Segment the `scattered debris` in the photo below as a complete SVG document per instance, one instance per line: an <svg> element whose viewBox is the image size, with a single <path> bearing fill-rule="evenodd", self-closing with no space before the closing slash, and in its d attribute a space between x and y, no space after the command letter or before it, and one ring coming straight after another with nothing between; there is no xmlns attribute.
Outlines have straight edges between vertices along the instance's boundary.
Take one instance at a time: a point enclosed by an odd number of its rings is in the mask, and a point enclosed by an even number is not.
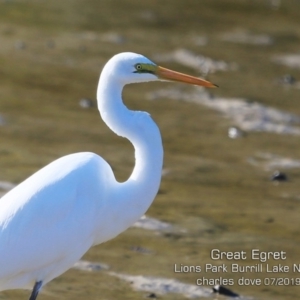
<svg viewBox="0 0 300 300"><path fill-rule="evenodd" d="M151 254L154 252L150 250L140 246L132 246L130 249L135 252L141 253L144 254Z"/></svg>
<svg viewBox="0 0 300 300"><path fill-rule="evenodd" d="M158 219L151 218L144 215L135 223L130 227L144 228L142 229L153 230L163 231L172 230L173 228L173 226L171 224L157 220Z"/></svg>
<svg viewBox="0 0 300 300"><path fill-rule="evenodd" d="M293 85L297 82L296 81L295 77L291 76L293 75L287 74L283 76L278 79L278 83L280 83L286 85Z"/></svg>
<svg viewBox="0 0 300 300"><path fill-rule="evenodd" d="M205 297L211 297L211 290L205 287L201 287L193 284L188 284L182 283L174 279L161 278L157 277L150 277L139 275L141 276L134 276L110 272L109 274L113 276L117 276L119 278L131 283L133 288L138 291L146 291L156 295L157 294L163 295L169 293L181 294L188 298Z"/></svg>
<svg viewBox="0 0 300 300"><path fill-rule="evenodd" d="M289 74L287 74L281 77L276 80L276 83L282 85L286 87L292 87L298 89L300 89L300 82L296 80L297 79L293 76Z"/></svg>
<svg viewBox="0 0 300 300"><path fill-rule="evenodd" d="M84 271L97 271L108 270L109 268L109 266L105 264L100 263L96 263L83 260L80 260L74 264L73 268L76 269Z"/></svg>

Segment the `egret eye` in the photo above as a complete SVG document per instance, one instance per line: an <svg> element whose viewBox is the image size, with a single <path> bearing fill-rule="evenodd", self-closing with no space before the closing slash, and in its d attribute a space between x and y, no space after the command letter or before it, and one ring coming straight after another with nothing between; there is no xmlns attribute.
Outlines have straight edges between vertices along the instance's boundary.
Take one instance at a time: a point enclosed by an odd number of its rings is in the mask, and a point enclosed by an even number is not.
<svg viewBox="0 0 300 300"><path fill-rule="evenodd" d="M135 66L137 70L142 70L142 65L140 64L136 64L136 66Z"/></svg>
<svg viewBox="0 0 300 300"><path fill-rule="evenodd" d="M134 65L136 71L133 72L135 73L145 73L154 74L155 72L155 65L144 63L138 63Z"/></svg>

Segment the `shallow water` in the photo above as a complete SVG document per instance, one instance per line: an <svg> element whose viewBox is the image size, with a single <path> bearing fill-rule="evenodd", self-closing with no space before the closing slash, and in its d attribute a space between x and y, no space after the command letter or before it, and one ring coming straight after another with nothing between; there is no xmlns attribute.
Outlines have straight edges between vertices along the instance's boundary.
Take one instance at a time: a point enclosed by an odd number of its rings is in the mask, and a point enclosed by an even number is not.
<svg viewBox="0 0 300 300"><path fill-rule="evenodd" d="M139 299L152 292L164 299L181 299L185 297L178 284L177 289L172 289L174 281L197 288L212 288L212 284L197 286L197 279L232 279L233 285L228 287L244 297L258 299L294 299L298 297L300 272L291 270L294 264L300 264L299 253L299 194L299 147L300 91L299 86L300 4L298 0L280 1L263 0L143 1L131 0L27 1L0 1L0 170L0 192L4 192L49 162L65 154L82 151L93 151L104 157L112 166L119 180L125 180L131 172L134 161L133 150L129 142L112 134L99 117L96 107L84 108L78 103L84 98L94 100L99 73L104 63L115 53L126 51L142 53L167 67L199 76L205 76L221 88L203 92L192 87L172 83L153 83L127 86L124 92L125 101L129 108L149 111L161 129L165 152L164 175L159 193L146 216L153 222L143 226L134 226L113 240L90 250L83 258L91 269L74 268L50 283L44 288L39 299ZM286 252L286 258L264 262L251 257L252 249L259 249L264 252ZM246 252L247 259L211 259L211 249L234 252ZM147 284L150 289L142 289L124 279L125 274L130 278L155 278L155 285ZM27 299L29 291L5 291L0 294L0 299ZM262 264L263 270L244 273L229 270L234 262L241 267ZM202 272L174 272L177 266L201 266ZM269 179L276 170L286 173L287 181L275 182ZM164 278L160 283L170 282L169 293L154 289L158 278ZM280 264L291 268L286 272L267 272L266 263L271 267ZM234 127L242 132L236 139L228 138L228 130ZM224 267L215 272L204 268L210 264ZM95 262L99 267L93 268L89 262ZM287 278L272 282L270 278Z"/></svg>

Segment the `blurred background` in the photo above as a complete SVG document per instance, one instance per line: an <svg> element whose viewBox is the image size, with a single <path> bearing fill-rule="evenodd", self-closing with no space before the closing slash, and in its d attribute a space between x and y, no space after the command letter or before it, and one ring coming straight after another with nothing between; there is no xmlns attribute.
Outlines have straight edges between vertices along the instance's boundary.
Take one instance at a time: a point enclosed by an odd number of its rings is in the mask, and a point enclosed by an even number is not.
<svg viewBox="0 0 300 300"><path fill-rule="evenodd" d="M210 279L225 278L234 280L234 285L228 287L244 297L258 299L295 299L300 291L294 280L300 276L298 272L276 273L256 272L248 273L174 272L174 265L199 265L203 267L207 263L232 265L230 260L211 261L210 251L215 248L225 251L286 251L287 260L268 260L270 266L299 264L300 166L300 1L296 0L167 0L163 1L113 0L51 0L0 0L0 185L2 194L48 163L61 156L74 152L91 151L100 155L110 163L118 180L123 181L130 175L134 162L133 148L129 142L113 134L99 117L95 97L99 74L106 61L116 53L130 51L143 54L160 65L205 78L219 85L219 89L207 90L175 83L150 83L126 86L123 97L128 108L148 111L160 127L164 142L165 158L161 188L146 218L113 240L90 250L83 259L92 263L81 264L53 281L45 287L38 299L139 299L147 297L166 299L182 299L186 297L216 297L210 294L212 286L196 286L197 279L205 277ZM289 278L283 285L240 285L236 282L243 276L250 279L262 279L269 277ZM27 299L29 291L6 291L1 293L0 299ZM237 261L242 267L258 264L248 255L247 260Z"/></svg>

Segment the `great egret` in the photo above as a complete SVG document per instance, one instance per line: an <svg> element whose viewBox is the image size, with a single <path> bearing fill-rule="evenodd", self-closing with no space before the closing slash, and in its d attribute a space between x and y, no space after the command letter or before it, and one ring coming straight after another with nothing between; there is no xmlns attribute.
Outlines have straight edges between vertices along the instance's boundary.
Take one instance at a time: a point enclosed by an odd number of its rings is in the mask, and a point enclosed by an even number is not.
<svg viewBox="0 0 300 300"><path fill-rule="evenodd" d="M27 288L33 289L29 300L35 300L42 286L67 270L86 253L89 248L113 238L133 224L146 212L156 195L160 184L163 159L163 148L159 129L148 113L128 110L123 103L121 95L124 85L132 83L160 80L167 80L214 88L215 85L207 81L160 67L142 55L131 53L121 53L110 59L103 69L99 81L97 93L98 107L102 118L114 133L127 139L134 145L136 162L130 178L125 182L117 182L109 164L98 155L87 152L71 154L58 159L41 169L16 187L0 199L0 290Z"/></svg>

